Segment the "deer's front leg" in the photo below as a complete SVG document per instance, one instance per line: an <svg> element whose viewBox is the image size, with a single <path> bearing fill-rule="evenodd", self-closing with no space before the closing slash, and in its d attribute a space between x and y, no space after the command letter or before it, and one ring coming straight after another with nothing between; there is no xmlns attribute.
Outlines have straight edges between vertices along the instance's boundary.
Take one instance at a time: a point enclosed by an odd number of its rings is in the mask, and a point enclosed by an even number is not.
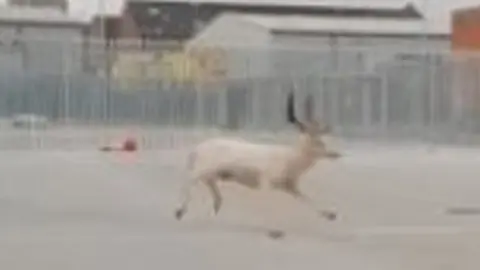
<svg viewBox="0 0 480 270"><path fill-rule="evenodd" d="M312 200L309 197L297 190L293 192L288 191L286 192L290 194L295 198L301 202L305 204L316 211L319 215L327 219L328 220L332 221L337 219L337 213L334 211L321 209L317 209L314 204Z"/></svg>
<svg viewBox="0 0 480 270"><path fill-rule="evenodd" d="M289 180L280 182L274 187L288 194L293 197L297 200L306 205L310 208L313 209L320 215L328 220L332 221L336 219L337 217L337 213L333 211L327 210L322 210L324 209L319 210L316 208L312 200L298 189L296 182Z"/></svg>

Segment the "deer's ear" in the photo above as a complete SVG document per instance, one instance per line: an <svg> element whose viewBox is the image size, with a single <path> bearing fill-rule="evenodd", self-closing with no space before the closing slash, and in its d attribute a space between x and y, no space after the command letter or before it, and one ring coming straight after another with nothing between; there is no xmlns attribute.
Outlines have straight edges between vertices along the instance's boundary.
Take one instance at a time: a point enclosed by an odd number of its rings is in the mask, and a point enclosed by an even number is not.
<svg viewBox="0 0 480 270"><path fill-rule="evenodd" d="M295 114L294 97L294 96L293 92L290 92L288 96L287 103L287 121L290 123L294 124L301 132L305 132L306 130L306 125L299 121Z"/></svg>
<svg viewBox="0 0 480 270"><path fill-rule="evenodd" d="M317 120L313 120L310 124L310 125L313 129L315 134L323 135L331 133L331 129L329 125L318 121Z"/></svg>
<svg viewBox="0 0 480 270"><path fill-rule="evenodd" d="M324 124L324 126L323 124L320 130L321 134L327 134L331 133L331 128L328 124Z"/></svg>
<svg viewBox="0 0 480 270"><path fill-rule="evenodd" d="M301 122L300 123L299 121L295 123L295 125L299 131L303 133L307 132L307 128L305 124Z"/></svg>
<svg viewBox="0 0 480 270"><path fill-rule="evenodd" d="M308 94L306 97L304 104L304 113L305 119L307 123L313 123L314 119L315 105L313 98L311 94Z"/></svg>
<svg viewBox="0 0 480 270"><path fill-rule="evenodd" d="M316 131L317 129L320 134L327 134L331 132L331 127L327 124L321 122L323 121L319 121L315 116L315 101L311 94L307 94L304 105L305 113L304 111L306 121L310 126L315 127Z"/></svg>
<svg viewBox="0 0 480 270"><path fill-rule="evenodd" d="M290 92L287 98L287 121L290 123L294 124L297 120L295 114L294 101L294 97L293 92Z"/></svg>

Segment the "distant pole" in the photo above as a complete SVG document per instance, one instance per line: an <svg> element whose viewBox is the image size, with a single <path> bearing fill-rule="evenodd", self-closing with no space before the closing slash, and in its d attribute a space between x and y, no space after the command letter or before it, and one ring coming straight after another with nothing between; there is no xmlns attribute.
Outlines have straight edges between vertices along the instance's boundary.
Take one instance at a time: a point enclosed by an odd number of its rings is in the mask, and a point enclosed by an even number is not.
<svg viewBox="0 0 480 270"><path fill-rule="evenodd" d="M105 2L104 0L97 0L98 6L98 10L97 14L99 15L100 23L100 45L102 48L104 56L104 61L103 74L105 81L105 86L103 98L103 120L108 123L109 121L109 87L110 89L109 82L109 72L110 74L109 67L109 54L108 41L106 37L106 33Z"/></svg>
<svg viewBox="0 0 480 270"><path fill-rule="evenodd" d="M425 51L424 51L426 59L426 69L428 84L429 110L428 112L429 116L427 125L433 130L430 130L429 134L433 134L435 127L435 107L436 103L435 100L436 98L434 80L434 75L435 70L433 66L434 62L433 54L436 53L429 50L429 15L428 17L429 0L423 0L424 25L424 47ZM429 138L434 140L436 138ZM434 144L433 140L431 144Z"/></svg>
<svg viewBox="0 0 480 270"><path fill-rule="evenodd" d="M97 73L97 76L101 76L100 81L101 88L99 90L101 95L100 100L102 100L101 104L102 108L102 114L101 118L99 122L104 124L105 126L103 129L103 143L108 143L110 139L108 135L108 131L106 125L108 125L109 120L108 107L109 103L108 99L108 81L106 69L108 61L108 58L106 46L105 11L105 0L97 0L97 15L99 19L100 34L100 38L101 39L97 40L98 47L103 53L104 58L100 65L101 66L103 65ZM105 81L107 84L104 84Z"/></svg>
<svg viewBox="0 0 480 270"><path fill-rule="evenodd" d="M424 34L424 48L426 53L428 53L428 46L429 36L428 29L429 27L428 22L429 24L428 16L429 0L423 0L422 5L423 3L422 11L423 9L423 13L424 25L423 23L424 29L423 28Z"/></svg>
<svg viewBox="0 0 480 270"><path fill-rule="evenodd" d="M104 1L102 0L96 0L98 1L97 4L98 4L97 9L97 14L99 15L100 23L100 35L101 41L104 41L105 35L105 21L103 16L105 13L105 8Z"/></svg>

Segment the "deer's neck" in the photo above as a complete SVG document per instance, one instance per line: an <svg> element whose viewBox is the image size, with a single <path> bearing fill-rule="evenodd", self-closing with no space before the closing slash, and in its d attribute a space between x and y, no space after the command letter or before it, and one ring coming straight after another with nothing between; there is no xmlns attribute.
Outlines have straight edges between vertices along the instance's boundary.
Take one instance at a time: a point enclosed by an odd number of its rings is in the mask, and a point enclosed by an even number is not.
<svg viewBox="0 0 480 270"><path fill-rule="evenodd" d="M317 161L317 155L314 148L310 143L308 139L301 139L298 144L294 151L293 157L290 161L290 165L293 176L298 177L314 166Z"/></svg>

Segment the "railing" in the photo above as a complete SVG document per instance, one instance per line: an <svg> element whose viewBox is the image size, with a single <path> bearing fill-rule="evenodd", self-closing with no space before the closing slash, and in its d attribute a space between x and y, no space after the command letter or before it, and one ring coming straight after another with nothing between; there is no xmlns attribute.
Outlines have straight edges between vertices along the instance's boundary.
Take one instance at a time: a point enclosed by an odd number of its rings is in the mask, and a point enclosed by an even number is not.
<svg viewBox="0 0 480 270"><path fill-rule="evenodd" d="M98 144L126 133L141 134L147 144L158 138L167 138L168 145L188 132L211 130L245 131L251 134L287 131L290 127L285 120L285 94L293 89L297 92L299 113L302 100L308 93L315 99L316 115L332 126L336 136L353 139L419 140L441 143L477 143L476 137L480 130L480 61L477 55L464 53L438 52L423 55L397 49L388 53L386 58L372 57L376 54L367 48L356 48L336 50L334 55L329 49L304 50L288 48L200 48L219 53L211 64L199 63L199 47L192 55L192 49L176 45L150 44L146 47L136 42L121 42L108 46L98 42L85 43L76 41L64 42L54 51L47 50L54 41L26 41L37 46L36 50L28 51L21 57L6 50L0 52L0 62L11 59L0 66L0 115L4 120L0 148L48 148L67 145L87 146L93 143ZM9 122L17 114L35 114L47 117L51 125L47 128L14 129ZM176 70L177 74L173 75L165 61L172 54L185 54ZM215 68L218 76L199 77L202 67ZM49 56L32 54L37 51L50 52ZM68 143L53 143L55 138ZM194 64L189 64L187 59L193 59ZM214 61L221 66L212 67ZM45 50L38 49L43 43Z"/></svg>

